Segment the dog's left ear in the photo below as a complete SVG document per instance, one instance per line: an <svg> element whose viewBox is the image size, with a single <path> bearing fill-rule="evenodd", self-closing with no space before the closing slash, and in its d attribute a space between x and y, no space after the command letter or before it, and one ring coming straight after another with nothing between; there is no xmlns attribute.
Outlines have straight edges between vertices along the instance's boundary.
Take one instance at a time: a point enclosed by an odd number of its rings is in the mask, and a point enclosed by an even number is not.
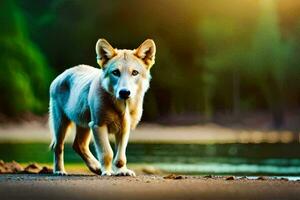
<svg viewBox="0 0 300 200"><path fill-rule="evenodd" d="M135 55L143 61L146 65L149 70L153 65L155 62L156 45L152 39L146 39L136 50Z"/></svg>
<svg viewBox="0 0 300 200"><path fill-rule="evenodd" d="M99 39L96 44L96 46L97 62L102 69L106 63L112 58L116 55L116 53L113 47L104 39Z"/></svg>

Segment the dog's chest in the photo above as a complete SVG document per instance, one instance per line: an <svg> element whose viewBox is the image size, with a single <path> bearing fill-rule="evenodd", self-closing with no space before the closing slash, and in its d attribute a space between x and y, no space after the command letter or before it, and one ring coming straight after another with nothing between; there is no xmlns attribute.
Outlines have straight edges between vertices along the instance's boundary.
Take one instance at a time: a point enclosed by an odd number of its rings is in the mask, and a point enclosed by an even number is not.
<svg viewBox="0 0 300 200"><path fill-rule="evenodd" d="M124 128L126 125L126 123L130 123L130 120L128 119L126 119L125 115L124 115L112 110L107 110L102 117L102 123L107 125L109 133L114 133L121 132Z"/></svg>
<svg viewBox="0 0 300 200"><path fill-rule="evenodd" d="M105 114L102 117L102 123L107 125L110 133L115 133L120 132L127 127L131 128L129 129L135 128L135 127L139 120L139 118L137 122L136 117L136 112L127 111L127 112L120 113L116 111L112 110L106 110Z"/></svg>

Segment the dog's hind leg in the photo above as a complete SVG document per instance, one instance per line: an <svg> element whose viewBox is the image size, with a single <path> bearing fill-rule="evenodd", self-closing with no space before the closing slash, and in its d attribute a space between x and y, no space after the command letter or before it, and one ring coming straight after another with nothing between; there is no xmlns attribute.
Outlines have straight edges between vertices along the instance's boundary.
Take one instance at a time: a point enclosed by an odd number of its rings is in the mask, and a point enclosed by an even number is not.
<svg viewBox="0 0 300 200"><path fill-rule="evenodd" d="M90 141L91 137L91 133L90 128L84 128L77 125L76 128L76 136L73 144L73 148L81 157L85 162L90 170L94 173L99 174L101 175L100 162L94 157L89 148Z"/></svg>
<svg viewBox="0 0 300 200"><path fill-rule="evenodd" d="M66 172L64 166L64 142L66 134L71 123L71 122L65 115L59 107L60 106L56 105L54 101L50 99L49 116L50 114L49 120L49 124L52 130L53 137L53 141L52 142L51 147L54 152L54 168L53 173L59 175L66 175Z"/></svg>

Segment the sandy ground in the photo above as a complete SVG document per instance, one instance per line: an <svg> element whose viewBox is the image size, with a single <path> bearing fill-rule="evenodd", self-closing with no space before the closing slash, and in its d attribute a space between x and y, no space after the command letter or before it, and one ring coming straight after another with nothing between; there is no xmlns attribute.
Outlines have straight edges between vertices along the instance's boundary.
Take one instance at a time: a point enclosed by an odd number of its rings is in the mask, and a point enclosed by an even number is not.
<svg viewBox="0 0 300 200"><path fill-rule="evenodd" d="M106 177L83 175L72 175L63 177L44 175L0 175L0 196L2 200L27 199L33 200L36 199L53 199L57 200L78 199L99 199L103 200L108 199L116 199L120 200L125 199L153 199L157 200L195 199L253 199L257 200L262 199L300 199L300 181L272 180L225 180L225 177L213 178L195 177L189 176L177 180L171 179L165 179L160 176L148 175L133 177Z"/></svg>
<svg viewBox="0 0 300 200"><path fill-rule="evenodd" d="M154 124L141 124L136 130L131 132L130 141L133 142L161 142L184 143L254 143L267 142L272 143L281 142L286 143L294 141L300 141L300 133L293 133L289 131L256 130L233 128L229 128L213 124L189 126L165 126ZM51 139L51 135L47 123L35 122L30 122L30 123L2 125L0 128L0 141L42 141L49 142ZM74 127L69 135L68 133L67 141L72 141L74 137Z"/></svg>

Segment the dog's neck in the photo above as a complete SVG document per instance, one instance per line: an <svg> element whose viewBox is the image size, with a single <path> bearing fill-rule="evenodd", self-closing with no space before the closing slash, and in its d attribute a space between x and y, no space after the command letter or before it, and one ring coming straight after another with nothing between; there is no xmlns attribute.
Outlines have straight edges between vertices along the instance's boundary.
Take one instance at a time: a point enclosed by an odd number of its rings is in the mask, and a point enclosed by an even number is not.
<svg viewBox="0 0 300 200"><path fill-rule="evenodd" d="M101 91L102 99L106 99L110 100L104 103L109 103L111 107L119 113L125 114L126 111L130 112L128 113L133 113L135 109L137 109L143 102L144 93L142 94L138 94L136 97L130 98L126 100L122 100L118 99L113 95L107 91L102 87L101 86Z"/></svg>

